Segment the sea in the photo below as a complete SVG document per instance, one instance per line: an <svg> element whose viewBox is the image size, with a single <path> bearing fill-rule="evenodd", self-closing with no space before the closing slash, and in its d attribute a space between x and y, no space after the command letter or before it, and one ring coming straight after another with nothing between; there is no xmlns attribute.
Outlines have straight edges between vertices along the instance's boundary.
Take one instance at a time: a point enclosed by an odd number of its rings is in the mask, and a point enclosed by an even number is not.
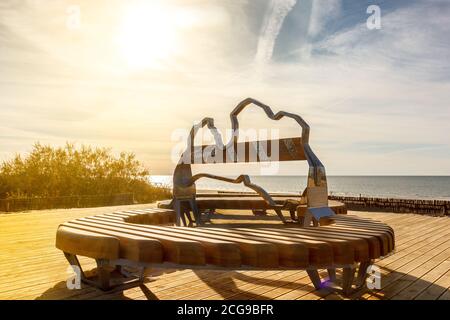
<svg viewBox="0 0 450 320"><path fill-rule="evenodd" d="M414 199L450 200L450 176L327 176L329 194L339 196L353 196ZM300 193L304 190L307 180L307 176L251 176L252 182L264 188L270 192ZM217 181L209 179L202 179L196 182L197 190L245 191L249 191L245 186ZM151 183L168 187L172 187L172 176L158 176L154 175L149 177Z"/></svg>

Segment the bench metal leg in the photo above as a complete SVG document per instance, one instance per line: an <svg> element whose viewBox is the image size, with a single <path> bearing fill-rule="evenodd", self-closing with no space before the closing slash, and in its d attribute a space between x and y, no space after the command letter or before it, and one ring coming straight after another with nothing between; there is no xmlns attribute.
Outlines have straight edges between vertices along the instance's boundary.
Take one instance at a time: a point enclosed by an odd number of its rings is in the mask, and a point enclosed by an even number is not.
<svg viewBox="0 0 450 320"><path fill-rule="evenodd" d="M311 226L312 221L312 217L309 215L305 215L303 218L303 225L304 227L308 227Z"/></svg>
<svg viewBox="0 0 450 320"><path fill-rule="evenodd" d="M199 210L195 199L194 198L190 199L174 199L174 209L176 213L176 225L181 227L181 222L184 226L188 226L190 227L194 226L194 220L197 226L202 225L202 223ZM191 215L191 210L193 215L194 219L193 219Z"/></svg>
<svg viewBox="0 0 450 320"><path fill-rule="evenodd" d="M305 211L301 206L297 206L296 210L297 222L299 224L304 227L305 223L304 219Z"/></svg>
<svg viewBox="0 0 450 320"><path fill-rule="evenodd" d="M294 209L292 209L288 212L290 212L290 216L292 221L297 221L296 212L296 210Z"/></svg>
<svg viewBox="0 0 450 320"><path fill-rule="evenodd" d="M283 215L281 210L277 209L275 209L275 211L278 216L283 223L286 223L286 221Z"/></svg>
<svg viewBox="0 0 450 320"><path fill-rule="evenodd" d="M67 260L72 267L76 267L79 269L77 270L74 269L75 272L79 271L82 282L99 288L103 290L107 290L110 289L109 272L105 267L109 265L109 261L104 259L96 259L98 276L98 281L94 281L88 278L85 274L82 268L76 255L65 252L64 253Z"/></svg>
<svg viewBox="0 0 450 320"><path fill-rule="evenodd" d="M328 271L329 279L331 282L336 282L336 269L334 268L329 268L326 270Z"/></svg>
<svg viewBox="0 0 450 320"><path fill-rule="evenodd" d="M371 264L373 262L369 261L364 261L359 264L359 267L356 280L356 286L359 288L363 286L366 280L368 275L367 273L367 269Z"/></svg>
<svg viewBox="0 0 450 320"><path fill-rule="evenodd" d="M319 274L317 270L307 269L309 270L306 270L308 275L316 290L317 290L321 289L322 285L321 280Z"/></svg>
<svg viewBox="0 0 450 320"><path fill-rule="evenodd" d="M174 207L176 214L176 225L180 227L183 223L184 226L188 226L192 225L192 220L190 216L189 208L186 208L188 203L188 207L190 206L190 201L188 200L183 200L175 199L174 203ZM186 217L188 218L189 223L187 222Z"/></svg>
<svg viewBox="0 0 450 320"><path fill-rule="evenodd" d="M184 208L181 213L181 220L184 226L187 226L185 227L189 226L189 224L186 219L186 212Z"/></svg>
<svg viewBox="0 0 450 320"><path fill-rule="evenodd" d="M105 259L96 259L97 267L97 277L87 277L82 268L76 255L64 252L65 257L69 263L74 269L75 272L80 271L81 282L95 287L105 291L110 290L118 286L136 283L143 283L145 279L145 266L139 265L135 265L132 263L126 263L119 261L112 261ZM129 266L136 267L138 271L137 275L127 271L124 266ZM116 283L112 285L112 273L116 273L114 279ZM114 271L112 272L107 269L113 265ZM118 274L120 275L119 279L116 279ZM75 270L76 267L79 270Z"/></svg>
<svg viewBox="0 0 450 320"><path fill-rule="evenodd" d="M77 270L74 269L75 272L79 271L80 273L81 280L86 279L86 277L83 271L78 259L76 255L70 254L66 252L64 252L65 257L69 263L72 268L75 266L79 269Z"/></svg>
<svg viewBox="0 0 450 320"><path fill-rule="evenodd" d="M145 279L145 269L143 266L140 270L138 278L139 283L142 283L140 284L144 283Z"/></svg>
<svg viewBox="0 0 450 320"><path fill-rule="evenodd" d="M350 294L355 275L355 267L353 266L349 267L344 267L343 270L343 280L342 287L344 295L346 295Z"/></svg>
<svg viewBox="0 0 450 320"><path fill-rule="evenodd" d="M110 282L110 271L106 270L109 265L109 260L103 259L96 259L97 265L97 269L98 283L100 288L105 291L111 289Z"/></svg>
<svg viewBox="0 0 450 320"><path fill-rule="evenodd" d="M181 214L182 216L181 209L181 204L179 200L175 199L174 202L174 207L176 214L176 225L179 226L181 225Z"/></svg>
<svg viewBox="0 0 450 320"><path fill-rule="evenodd" d="M121 284L126 284L130 283L135 282L143 283L145 280L145 272L146 268L142 266L136 268L138 269L137 276L127 270L126 266L118 265L117 264L116 269L121 274L127 278L135 278L129 281L125 281Z"/></svg>
<svg viewBox="0 0 450 320"><path fill-rule="evenodd" d="M201 217L200 216L200 212L199 210L195 199L191 199L189 202L193 213L196 224L198 226L202 225Z"/></svg>
<svg viewBox="0 0 450 320"><path fill-rule="evenodd" d="M194 224L194 222L191 216L190 209L185 207L184 207L182 218L183 222L185 226L192 227Z"/></svg>

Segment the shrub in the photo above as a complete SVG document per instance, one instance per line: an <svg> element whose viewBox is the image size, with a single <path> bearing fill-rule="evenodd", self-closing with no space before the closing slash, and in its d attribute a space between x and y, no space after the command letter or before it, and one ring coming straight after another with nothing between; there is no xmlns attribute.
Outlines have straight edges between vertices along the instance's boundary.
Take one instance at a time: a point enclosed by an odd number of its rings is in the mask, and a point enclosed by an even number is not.
<svg viewBox="0 0 450 320"><path fill-rule="evenodd" d="M149 171L138 161L133 153L122 152L117 156L112 155L110 148L94 148L83 145L79 148L68 142L64 147L53 147L35 143L31 152L26 156L16 155L13 159L3 162L0 167L0 198L40 197L53 197L79 195L108 195L122 193L134 193L136 202L149 202L170 197L170 189L151 185L148 180Z"/></svg>

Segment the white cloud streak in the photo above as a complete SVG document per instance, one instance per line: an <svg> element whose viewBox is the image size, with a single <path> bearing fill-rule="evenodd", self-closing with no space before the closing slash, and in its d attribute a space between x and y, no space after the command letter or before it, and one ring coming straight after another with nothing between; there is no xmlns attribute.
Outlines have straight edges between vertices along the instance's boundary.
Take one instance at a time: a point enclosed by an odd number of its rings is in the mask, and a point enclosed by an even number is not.
<svg viewBox="0 0 450 320"><path fill-rule="evenodd" d="M270 61L272 57L275 45L276 40L281 30L283 23L285 19L289 13L293 8L297 2L296 0L271 0L266 17L258 43L255 61L258 65L262 65Z"/></svg>
<svg viewBox="0 0 450 320"><path fill-rule="evenodd" d="M326 21L336 18L340 14L341 4L341 0L330 0L326 1L320 0L314 0L312 4L312 8L309 29L309 34L312 36L316 36L322 32Z"/></svg>

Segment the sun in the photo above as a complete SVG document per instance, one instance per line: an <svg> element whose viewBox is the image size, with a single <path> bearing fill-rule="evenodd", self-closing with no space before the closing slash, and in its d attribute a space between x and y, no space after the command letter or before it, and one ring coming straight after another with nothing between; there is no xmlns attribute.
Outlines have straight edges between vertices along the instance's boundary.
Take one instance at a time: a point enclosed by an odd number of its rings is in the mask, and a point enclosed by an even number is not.
<svg viewBox="0 0 450 320"><path fill-rule="evenodd" d="M123 61L130 67L134 69L153 68L162 68L173 58L179 48L179 28L176 17L176 12L169 7L160 2L147 2L133 5L127 8L124 13L120 22L117 38L118 51Z"/></svg>

